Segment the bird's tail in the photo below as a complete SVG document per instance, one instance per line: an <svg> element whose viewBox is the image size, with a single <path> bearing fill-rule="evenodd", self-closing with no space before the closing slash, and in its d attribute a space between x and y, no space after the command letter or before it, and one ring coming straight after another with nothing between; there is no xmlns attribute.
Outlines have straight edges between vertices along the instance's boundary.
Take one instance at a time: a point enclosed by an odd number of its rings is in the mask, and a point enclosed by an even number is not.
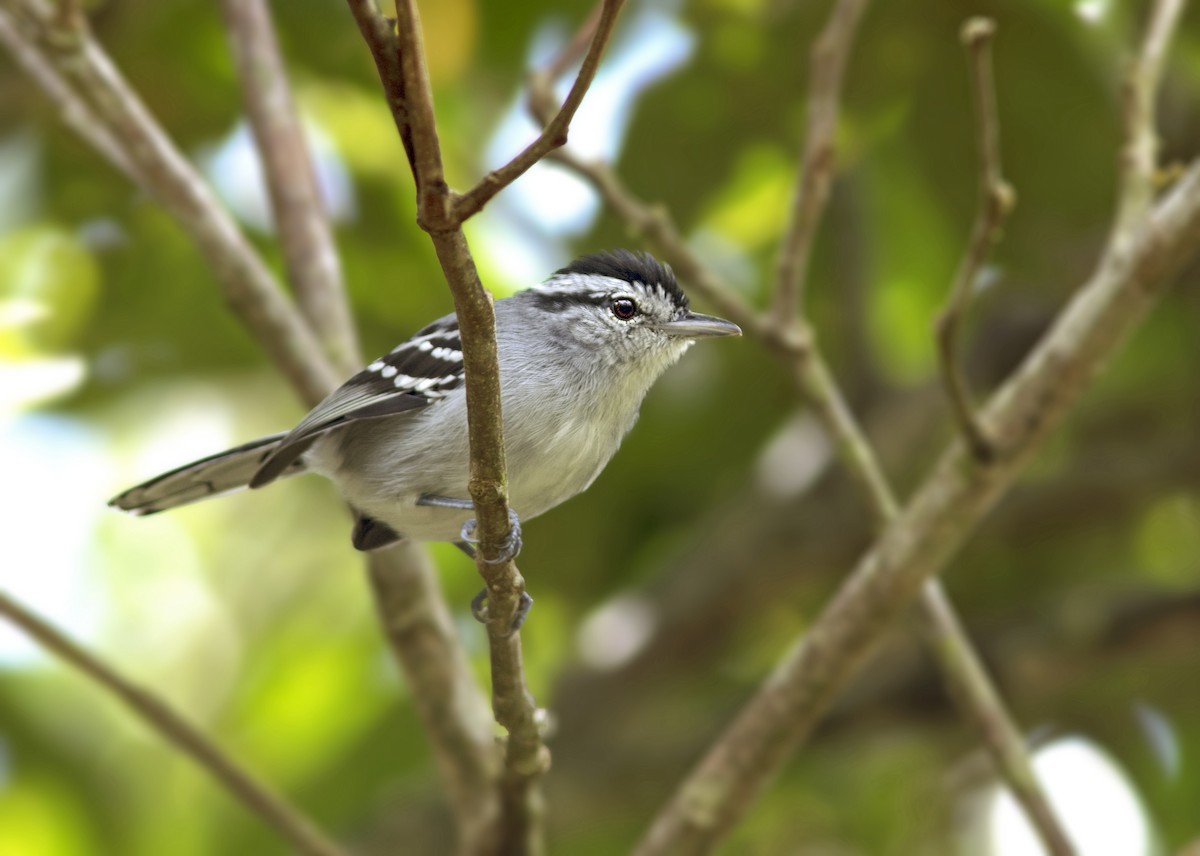
<svg viewBox="0 0 1200 856"><path fill-rule="evenodd" d="M110 506L139 516L150 514L244 488L286 435L282 433L261 438L173 470L127 490L109 501ZM296 458L280 476L294 475L305 471L306 467L302 458Z"/></svg>

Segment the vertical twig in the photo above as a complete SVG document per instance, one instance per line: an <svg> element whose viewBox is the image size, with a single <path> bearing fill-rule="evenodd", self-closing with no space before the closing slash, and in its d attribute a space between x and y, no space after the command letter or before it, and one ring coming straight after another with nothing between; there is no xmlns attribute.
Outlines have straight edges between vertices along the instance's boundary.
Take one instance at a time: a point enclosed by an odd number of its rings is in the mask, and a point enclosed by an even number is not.
<svg viewBox="0 0 1200 856"><path fill-rule="evenodd" d="M1155 196L1159 142L1156 119L1156 103L1168 49L1186 2L1182 0L1153 0L1141 46L1128 72L1123 88L1123 113L1124 143L1120 158L1119 199L1109 244L1114 251L1122 251L1144 219Z"/></svg>
<svg viewBox="0 0 1200 856"><path fill-rule="evenodd" d="M494 714L508 733L500 791L501 811L496 833L501 853L532 853L541 847L539 779L549 765L549 753L542 740L541 716L525 684L519 636L512 623L526 586L513 561L499 561L510 531L494 311L491 296L483 287L461 227L464 220L481 209L486 202L566 138L567 128L591 81L622 0L607 0L577 81L558 115L534 143L504 167L489 175L464 196L456 197L446 185L418 12L414 0L399 0L394 33L364 0L349 0L351 10L371 51L412 165L417 192L418 223L430 236L453 297L463 349L471 457L469 488L476 512L480 545L476 564L487 585Z"/></svg>
<svg viewBox="0 0 1200 856"><path fill-rule="evenodd" d="M296 111L274 27L265 0L223 0L221 4L251 126L263 164L266 183L288 273L300 307L334 365L347 376L361 366L355 329L350 318L339 257L302 127Z"/></svg>
<svg viewBox="0 0 1200 856"><path fill-rule="evenodd" d="M935 327L941 375L956 422L971 452L981 462L989 462L996 451L978 421L959 355L959 340L963 321L979 273L989 253L999 239L1002 224L1015 205L1017 196L1002 174L998 120L991 59L991 44L995 31L995 24L988 19L972 18L963 26L961 38L969 53L979 152L979 203L969 242L959 266L946 304L938 316Z"/></svg>
<svg viewBox="0 0 1200 856"><path fill-rule="evenodd" d="M802 305L804 287L815 237L828 197L834 171L835 152L834 145L841 100L842 83L859 22L868 0L835 0L829 18L810 54L810 77L807 106L807 129L790 218L777 260L774 314L777 324L789 325Z"/></svg>
<svg viewBox="0 0 1200 856"><path fill-rule="evenodd" d="M0 592L0 614L34 639L46 650L81 672L120 699L132 712L153 730L193 760L300 852L312 856L342 856L342 850L316 828L293 806L246 770L155 694L132 683L99 658L68 638L51 625Z"/></svg>

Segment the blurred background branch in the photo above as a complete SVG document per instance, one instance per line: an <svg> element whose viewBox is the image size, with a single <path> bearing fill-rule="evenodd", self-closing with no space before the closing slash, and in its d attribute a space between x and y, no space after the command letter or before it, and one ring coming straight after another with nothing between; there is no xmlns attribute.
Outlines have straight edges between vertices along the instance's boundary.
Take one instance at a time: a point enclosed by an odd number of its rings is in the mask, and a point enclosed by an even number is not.
<svg viewBox="0 0 1200 856"><path fill-rule="evenodd" d="M346 297L339 257L304 135L302 123L296 113L292 93L265 0L227 0L221 4L250 122L262 161L273 217L279 233L288 277L306 321L319 338L330 361L342 376L350 376L363 365Z"/></svg>
<svg viewBox="0 0 1200 856"><path fill-rule="evenodd" d="M27 633L48 651L79 671L120 700L181 752L189 756L212 776L235 798L272 827L299 852L308 856L341 856L344 852L307 820L302 813L260 781L152 692L132 683L103 661L0 591L0 614Z"/></svg>
<svg viewBox="0 0 1200 856"><path fill-rule="evenodd" d="M805 43L829 27L833 5L702 0L679 7L652 2L625 7L561 153L623 183L628 219L552 158L534 165L465 225L478 275L498 297L537 281L578 253L641 241L677 242L685 287L768 345L692 353L657 386L621 453L586 495L529 524L523 562L536 569L537 608L522 634L524 683L548 709L555 765L543 775L547 849L584 855L627 851L677 783L871 544L882 515L861 462L846 480L836 462L856 445L832 440L816 407L797 408L798 354L814 354L886 492L910 497L955 431L947 416L930 322L944 302L978 198L971 94L955 35L968 11L928 1L875 5L857 21L838 105L827 205L808 248L801 323L772 324L779 248L787 236L815 72ZM213 287L207 257L153 200L58 127L64 107L25 84L17 54L0 75L0 469L1 563L6 591L157 692L358 854L487 852L500 814L504 749L482 692L490 649L464 609L479 583L462 556L434 545L440 579L418 555L376 557L371 584L398 671L386 660L337 506L315 479L130 523L103 515L102 498L138 476L294 422L297 405ZM946 588L999 692L1028 736L1034 768L1071 840L1088 856L1176 851L1195 840L1198 735L1197 530L1196 290L1179 288L1157 312L972 536ZM1005 34L994 52L1007 177L1022 188L1022 209L978 276L960 366L978 390L999 388L1095 266L1113 224L1115 158L1122 115L1118 62L1172 6L1081 2L992 8ZM731 852L931 852L970 856L1042 851L941 673L948 653L920 643L919 614L892 630L723 846ZM22 856L244 852L281 855L291 847L123 712L0 626L0 829ZM365 352L382 353L421 322L451 310L436 252L421 228L404 161L412 152L395 25L370 4L349 0L359 31L340 6L282 5L270 10ZM449 0L419 4L446 184L467 189L535 141L564 100L597 26L599 5L563 11L521 0L501 6ZM290 265L219 6L116 3L86 4L90 27L269 271ZM1196 17L1179 13L1178 50L1159 49L1153 203L1197 147ZM76 127L118 138L53 59L73 44L65 34L56 48L19 36L76 100ZM559 77L533 123L526 118L529 76ZM55 6L56 31L73 32L80 5ZM14 34L34 31L4 3L0 15ZM1063 758L1092 759L1063 777ZM1079 382L1062 374L1047 399Z"/></svg>
<svg viewBox="0 0 1200 856"><path fill-rule="evenodd" d="M259 150L262 154L288 268L307 320L293 307L256 251L186 159L179 153L92 37L83 18L72 18L70 31L56 35L52 29L61 23L37 0L13 0L5 9L30 30L21 42L35 62L32 69L50 97L63 100L65 108L90 102L95 113L79 124L90 129L84 136L128 174L135 170L145 190L160 200L191 235L223 285L231 307L267 352L274 355L306 404L313 405L332 389L334 374L316 341L319 334L342 375L361 364L344 292L336 249L319 197L266 8L257 3L225 9ZM488 814L484 787L493 774L490 728L476 718L478 694L429 565L413 548L396 553L370 557L371 573L382 622L399 664L423 701L420 707L466 841Z"/></svg>
<svg viewBox="0 0 1200 856"><path fill-rule="evenodd" d="M607 166L585 163L564 150L558 158L594 182L609 204L637 231L645 231L655 249L663 254L692 286L694 275L703 284L697 290L764 342L794 378L799 391L815 409L842 462L860 487L879 528L885 526L898 515L898 504L869 443L850 410L819 349L807 320L792 321L800 300L808 256L828 198L834 158L833 141L845 68L864 3L837 2L813 50L808 127L790 222L778 252L774 317L743 304L732 288L715 277L681 239L671 217L664 208L652 209L636 199ZM1063 856L1074 852L1033 773L1021 737L938 582L930 581L921 595L921 617L953 695L977 726L998 767L1049 852ZM547 97L534 94L530 103L545 103ZM662 843L663 852L670 852L670 843ZM546 86L545 78L533 82Z"/></svg>
<svg viewBox="0 0 1200 856"><path fill-rule="evenodd" d="M979 201L971 236L955 276L946 305L937 317L936 327L941 373L953 414L968 446L976 457L985 462L993 453L992 446L980 427L959 356L959 343L962 326L980 272L992 248L999 239L1003 223L1015 205L1016 197L1014 190L1003 178L991 57L991 44L995 34L994 21L975 17L965 24L961 36L969 54L980 160Z"/></svg>

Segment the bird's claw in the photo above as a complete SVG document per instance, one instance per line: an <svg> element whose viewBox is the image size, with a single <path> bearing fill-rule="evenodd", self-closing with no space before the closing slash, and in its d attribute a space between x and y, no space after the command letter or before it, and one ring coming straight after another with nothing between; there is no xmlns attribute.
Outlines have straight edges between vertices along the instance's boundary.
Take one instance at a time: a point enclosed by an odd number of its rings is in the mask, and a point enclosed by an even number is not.
<svg viewBox="0 0 1200 856"><path fill-rule="evenodd" d="M508 512L510 525L509 532L502 546L500 554L496 559L483 558L485 562L490 565L502 564L515 558L520 552L522 548L522 537L519 517L513 508L509 508ZM471 544L478 544L480 540L473 536L478 523L474 517L464 523L461 529L460 534L462 541Z"/></svg>
<svg viewBox="0 0 1200 856"><path fill-rule="evenodd" d="M472 598L470 605L471 613L475 620L483 624L487 624L489 620L489 614L487 604L488 591L485 586L477 595ZM520 630L534 602L531 596L527 592L522 591L516 612L512 623L511 632Z"/></svg>

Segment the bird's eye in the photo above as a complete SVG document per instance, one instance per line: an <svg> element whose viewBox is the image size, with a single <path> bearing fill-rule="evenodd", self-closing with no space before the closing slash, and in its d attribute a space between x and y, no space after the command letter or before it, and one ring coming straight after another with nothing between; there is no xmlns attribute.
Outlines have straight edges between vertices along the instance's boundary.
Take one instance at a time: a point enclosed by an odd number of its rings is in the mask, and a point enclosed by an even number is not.
<svg viewBox="0 0 1200 856"><path fill-rule="evenodd" d="M611 307L612 312L619 320L631 320L638 312L638 307L634 300L627 298L618 298L613 301Z"/></svg>

